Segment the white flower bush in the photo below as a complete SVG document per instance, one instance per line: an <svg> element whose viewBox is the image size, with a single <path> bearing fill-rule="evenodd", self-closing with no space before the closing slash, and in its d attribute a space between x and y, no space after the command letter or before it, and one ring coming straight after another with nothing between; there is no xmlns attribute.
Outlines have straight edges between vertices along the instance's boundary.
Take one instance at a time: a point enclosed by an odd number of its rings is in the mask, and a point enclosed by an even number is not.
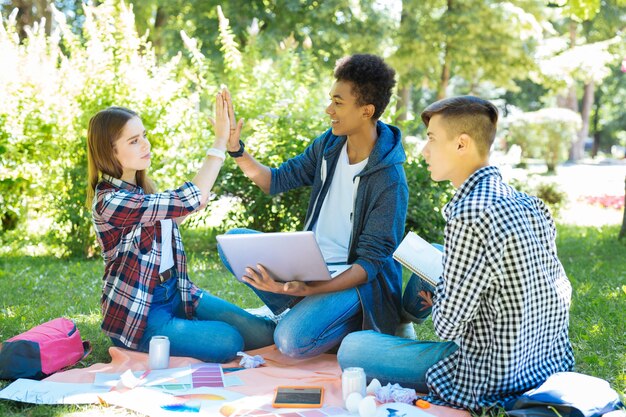
<svg viewBox="0 0 626 417"><path fill-rule="evenodd" d="M244 134L248 149L258 151L263 162L275 164L301 151L311 139L325 129L324 107L331 74L316 74L312 54L295 49L297 44L287 42L267 57L251 36L245 49L237 45L226 18L220 11L219 38L222 45L223 62L210 62L200 51L195 40L181 33L187 50L169 59L158 59L151 44L135 30L133 9L122 2L106 0L97 6L83 5L85 20L80 33L74 33L61 12L53 11L53 33L46 36L43 22L29 29L27 39L19 40L16 28L17 11L0 24L0 193L0 229L16 228L17 219L31 223L42 219L53 225L49 230L59 254L78 255L89 251L94 242L89 210L85 205L86 173L86 135L89 118L98 111L112 105L127 106L140 114L149 133L154 156L150 174L161 189L175 187L191 177L214 138L208 118L213 112L214 95L223 84L228 85L234 97L238 116L247 118ZM237 196L243 204L227 215L231 225L264 226L276 230L297 228L306 208L306 192L302 191L272 199L265 196L233 167L233 163L227 163L214 190L218 195Z"/></svg>
<svg viewBox="0 0 626 417"><path fill-rule="evenodd" d="M582 122L579 114L571 110L563 108L545 108L534 112L518 113L506 118L503 124L507 132L505 138L508 145L519 145L522 150L522 158L538 158L544 160L549 172L554 172L558 164L566 159L568 150L571 144L575 139Z"/></svg>

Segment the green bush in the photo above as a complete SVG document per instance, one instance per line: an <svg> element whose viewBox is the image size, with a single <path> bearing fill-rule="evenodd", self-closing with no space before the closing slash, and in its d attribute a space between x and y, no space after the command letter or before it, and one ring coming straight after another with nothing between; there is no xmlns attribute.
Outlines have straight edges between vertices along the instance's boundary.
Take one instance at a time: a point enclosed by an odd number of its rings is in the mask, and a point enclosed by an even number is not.
<svg viewBox="0 0 626 417"><path fill-rule="evenodd" d="M242 140L246 143L246 149L262 163L273 167L302 152L309 143L328 128L329 124L324 114L327 93L331 85L330 74L318 74L313 64L315 59L310 50L299 48L293 38L289 37L278 44L270 56L261 48L258 36L251 33L245 47L241 50L235 41L227 18L219 12L219 37L224 58L224 73L220 75L220 80L228 85L232 94L237 118L245 118ZM234 162L228 159L213 190L218 197L228 199L230 205L222 223L217 226L220 230L236 227L247 227L265 231L294 230L302 228L310 193L308 188L297 189L274 197L266 195L251 181L244 176ZM194 72L200 74L198 84L206 84L205 75L211 64L200 52L193 40L187 38L182 34L191 53L191 63ZM206 213L211 214L216 205L210 205Z"/></svg>
<svg viewBox="0 0 626 417"><path fill-rule="evenodd" d="M538 158L544 160L547 165L548 172L554 172L558 164L567 159L567 153L581 126L581 120L578 114L570 110L562 108L547 108L533 112L523 113L508 118L505 123L508 128L507 142L509 145L516 144L522 148L522 158Z"/></svg>
<svg viewBox="0 0 626 417"><path fill-rule="evenodd" d="M21 196L20 205L29 207L33 215L29 219L35 221L34 215L54 221L49 233L59 248L58 254L77 255L93 252L94 238L88 210L85 206L86 168L86 129L89 118L98 111L112 104L127 106L139 112L150 132L156 160L165 159L176 151L176 160L199 160L186 157L190 154L197 155L208 146L208 121L199 110L201 98L218 90L195 91L193 74L183 71L180 55L163 64L158 64L150 45L135 32L133 12L121 3L110 0L97 7L84 6L85 20L80 39L68 26L63 15L55 11L57 31L48 37L42 27L36 25L22 44L16 36L15 16L0 25L0 53L3 64L0 68L0 96L4 102L0 109L0 144L3 154L0 170L3 175L3 195ZM154 176L157 182L177 182L192 170L188 163L174 166L176 175L168 175L172 172L155 170ZM25 183L30 184L29 193L21 193L19 187Z"/></svg>
<svg viewBox="0 0 626 417"><path fill-rule="evenodd" d="M539 181L531 177L522 181L522 180L513 179L510 184L518 190L537 197L543 201L549 209L554 219L558 219L561 210L567 201L567 195L556 183Z"/></svg>
<svg viewBox="0 0 626 417"><path fill-rule="evenodd" d="M152 142L153 163L150 174L160 189L175 187L192 176L213 139L208 117L212 112L214 96L222 83L228 85L233 95L237 116L245 118L243 137L248 149L264 164L274 166L299 153L316 137L330 126L324 112L333 74L318 74L314 55L307 48L299 48L291 36L278 43L274 51L267 51L267 42L260 42L252 33L243 50L236 44L227 19L220 12L219 37L224 61L220 73L214 73L214 65L203 56L194 40L181 33L188 51L160 64L150 44L136 32L132 10L113 0L108 0L96 7L84 5L85 19L80 35L74 34L61 13L53 12L58 32L48 36L37 26L22 44L16 34L15 16L0 25L0 79L7 81L0 84L0 147L4 155L0 165L2 196L13 196L0 213L12 228L20 216L36 222L38 216L53 225L48 232L56 244L56 254L70 256L95 254L96 250L89 211L84 205L86 181L86 131L89 118L98 111L112 104L130 107L141 115ZM306 187L271 198L263 194L252 182L243 176L232 160L228 159L214 188L215 194L227 202L228 212L219 228L246 227L269 231L301 229L310 193ZM446 199L448 186L431 183L422 164L415 161L406 165L411 197L407 227L434 241L441 241L443 221L439 211ZM205 213L192 218L196 225L209 218L217 204L211 204Z"/></svg>
<svg viewBox="0 0 626 417"><path fill-rule="evenodd" d="M28 181L22 178L4 178L0 180L0 233L10 230L16 229L23 216L26 209L25 204L25 194L28 189Z"/></svg>
<svg viewBox="0 0 626 417"><path fill-rule="evenodd" d="M445 224L445 220L442 213L443 206L449 201L455 191L449 182L435 182L430 179L430 174L425 165L422 158L421 159L410 160L405 164L409 193L409 205L407 214L406 231L414 231L428 241L435 243L443 243L444 238L443 233Z"/></svg>
<svg viewBox="0 0 626 417"><path fill-rule="evenodd" d="M277 166L287 159L298 154L317 136L328 129L328 120L324 112L327 102L327 93L332 83L331 74L320 75L315 72L314 56L306 49L297 53L296 42L290 37L281 42L272 59L257 59L260 55L254 35L240 54L227 27L227 22L222 16L220 27L225 56L231 57L227 62L227 83L237 89L236 103L239 115L251 121L244 132L246 145L261 162L270 166ZM218 195L227 195L235 197L239 204L233 206L222 227L248 227L263 231L294 230L302 228L310 193L310 188L297 189L272 198L264 194L248 179L244 177L234 163L228 163L222 170L221 179L216 191ZM410 195L406 227L433 241L443 242L443 227L445 222L439 210L450 197L452 188L449 184L434 183L422 162L410 159L405 166ZM394 119L393 101L383 118ZM407 150L409 154L414 153L410 145Z"/></svg>
<svg viewBox="0 0 626 417"><path fill-rule="evenodd" d="M0 70L0 77L13 82L0 85L0 95L7 100L0 110L0 144L5 150L1 168L12 181L3 181L3 194L21 196L16 184L33 184L32 200L41 202L40 216L54 219L54 228L50 231L63 255L93 254L94 238L88 210L84 207L86 168L86 128L89 118L96 112L112 104L127 106L139 112L150 135L154 155L151 175L161 189L174 187L190 177L214 139L207 119L220 82L228 85L233 93L238 115L247 119L244 133L248 148L268 165L276 165L303 150L310 140L327 128L323 110L330 78L316 74L309 51L297 52L293 38L285 39L267 59L252 38L242 53L238 50L225 17L220 18L220 40L224 57L225 74L213 74L211 64L200 53L193 40L183 36L190 53L188 60L180 54L167 62L158 64L151 45L137 35L132 11L120 3L109 0L97 7L84 6L85 20L80 37L72 33L61 14L55 12L59 33L47 37L41 28L36 27L22 45L15 34L15 19L7 21L0 34L3 66ZM291 230L299 227L306 207L309 190L297 190L272 199L243 177L231 161L226 166L214 191L219 195L235 196L239 203L233 206L224 227L245 226L271 230ZM30 68L31 72L19 71L23 67Z"/></svg>

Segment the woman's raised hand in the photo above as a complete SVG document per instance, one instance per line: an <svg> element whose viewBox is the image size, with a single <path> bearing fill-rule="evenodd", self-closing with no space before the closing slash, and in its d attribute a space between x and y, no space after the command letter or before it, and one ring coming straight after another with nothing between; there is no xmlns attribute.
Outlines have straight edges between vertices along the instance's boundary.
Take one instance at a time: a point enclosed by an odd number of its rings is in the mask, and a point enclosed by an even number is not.
<svg viewBox="0 0 626 417"><path fill-rule="evenodd" d="M214 147L221 149L226 149L227 143L229 139L231 127L231 123L229 116L228 102L226 96L230 97L227 89L225 88L216 95L215 112L215 119L209 118L215 132L216 138L215 137Z"/></svg>

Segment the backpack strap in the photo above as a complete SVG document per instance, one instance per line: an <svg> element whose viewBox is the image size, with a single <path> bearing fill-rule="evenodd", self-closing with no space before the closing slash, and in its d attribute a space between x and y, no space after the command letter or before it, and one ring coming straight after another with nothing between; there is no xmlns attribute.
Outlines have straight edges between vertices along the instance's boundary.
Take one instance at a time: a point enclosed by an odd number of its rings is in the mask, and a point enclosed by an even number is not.
<svg viewBox="0 0 626 417"><path fill-rule="evenodd" d="M92 351L92 347L90 341L85 340L81 343L83 343L84 353L81 359L79 360L84 360Z"/></svg>

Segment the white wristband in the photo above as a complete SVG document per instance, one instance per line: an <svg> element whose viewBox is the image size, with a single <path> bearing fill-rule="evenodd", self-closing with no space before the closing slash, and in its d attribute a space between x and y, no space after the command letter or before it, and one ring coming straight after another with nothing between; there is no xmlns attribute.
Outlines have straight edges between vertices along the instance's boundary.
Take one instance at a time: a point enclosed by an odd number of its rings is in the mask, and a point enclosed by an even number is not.
<svg viewBox="0 0 626 417"><path fill-rule="evenodd" d="M225 151L215 148L209 148L206 153L206 156L213 156L218 158L222 160L223 162L225 159Z"/></svg>

